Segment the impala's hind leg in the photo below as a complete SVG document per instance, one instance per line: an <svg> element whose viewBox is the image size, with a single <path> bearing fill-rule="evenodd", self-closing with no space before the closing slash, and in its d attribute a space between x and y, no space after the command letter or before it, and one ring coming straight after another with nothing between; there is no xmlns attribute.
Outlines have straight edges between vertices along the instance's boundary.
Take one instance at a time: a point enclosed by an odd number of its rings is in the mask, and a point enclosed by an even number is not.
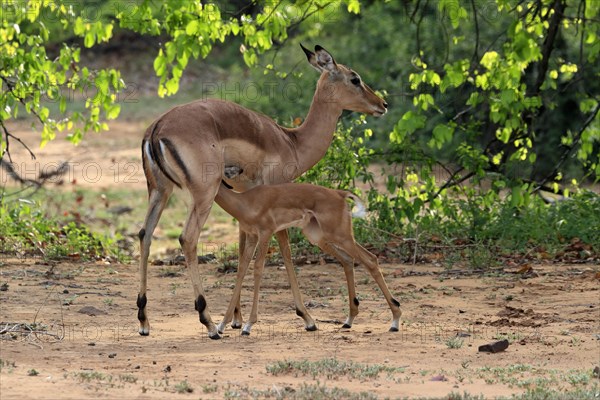
<svg viewBox="0 0 600 400"><path fill-rule="evenodd" d="M373 254L365 249L354 241L341 244L341 248L357 261L359 261L364 264L370 274L376 282L381 290L391 310L393 317L391 326L389 330L394 333L399 330L399 322L401 315L400 303L392 295L387 285L379 267L377 257Z"/></svg>
<svg viewBox="0 0 600 400"><path fill-rule="evenodd" d="M144 336L149 335L150 328L146 308L147 299L146 295L147 287L147 270L149 253L153 234L161 215L172 192L173 186L170 182L165 182L159 188L155 187L148 187L150 192L148 209L143 226L138 235L140 240L140 266L139 270L140 278L140 286L137 299L138 313L138 319L140 323L139 334Z"/></svg>
<svg viewBox="0 0 600 400"><path fill-rule="evenodd" d="M193 198L194 203L191 207L189 215L179 240L184 254L188 271L193 285L195 300L195 308L199 315L200 322L208 329L208 336L212 339L221 339L217 329L210 316L204 291L202 285L202 279L199 270L197 252L197 244L201 230L210 212L214 196L205 196L201 199Z"/></svg>
<svg viewBox="0 0 600 400"><path fill-rule="evenodd" d="M343 266L348 288L349 304L349 314L342 328L351 328L354 320L359 311L359 301L357 297L354 274L354 260L344 251L339 249L334 245L324 242L318 244L323 251L337 258Z"/></svg>

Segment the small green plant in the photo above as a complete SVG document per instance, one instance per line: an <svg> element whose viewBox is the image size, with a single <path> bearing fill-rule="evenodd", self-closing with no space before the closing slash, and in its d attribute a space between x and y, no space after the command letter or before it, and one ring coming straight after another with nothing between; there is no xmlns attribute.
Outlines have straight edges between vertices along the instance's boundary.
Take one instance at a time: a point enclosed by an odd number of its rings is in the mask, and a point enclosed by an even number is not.
<svg viewBox="0 0 600 400"><path fill-rule="evenodd" d="M119 380L123 382L130 383L136 383L138 379L135 375L129 374L121 374L123 375L119 375Z"/></svg>
<svg viewBox="0 0 600 400"><path fill-rule="evenodd" d="M202 388L203 393L214 393L218 391L219 386L216 384L205 384L207 385L203 385Z"/></svg>
<svg viewBox="0 0 600 400"><path fill-rule="evenodd" d="M177 290L181 285L182 284L176 283L171 283L170 286L170 291L172 295L175 295Z"/></svg>
<svg viewBox="0 0 600 400"><path fill-rule="evenodd" d="M77 295L73 295L68 297L63 300L62 304L66 306L71 305L72 305L79 296Z"/></svg>
<svg viewBox="0 0 600 400"><path fill-rule="evenodd" d="M112 381L112 377L111 375L107 375L97 371L81 371L77 373L74 373L75 378L76 378L81 381L87 382L96 381Z"/></svg>
<svg viewBox="0 0 600 400"><path fill-rule="evenodd" d="M1 359L0 360L0 373L4 368L8 368L10 372L12 369L16 367L16 365L14 361L9 361Z"/></svg>
<svg viewBox="0 0 600 400"><path fill-rule="evenodd" d="M462 347L464 343L464 340L458 336L454 336L446 340L446 346L450 349L458 349Z"/></svg>
<svg viewBox="0 0 600 400"><path fill-rule="evenodd" d="M517 332L502 333L498 334L493 337L496 340L508 340L510 344L521 341L524 337L522 333L517 331Z"/></svg>
<svg viewBox="0 0 600 400"><path fill-rule="evenodd" d="M27 371L27 375L30 376L35 376L39 375L39 372L38 371L34 369L31 369Z"/></svg>
<svg viewBox="0 0 600 400"><path fill-rule="evenodd" d="M174 385L176 392L181 394L184 393L191 393L193 392L193 388L192 388L187 380L184 380Z"/></svg>
<svg viewBox="0 0 600 400"><path fill-rule="evenodd" d="M314 378L321 376L327 377L329 379L336 379L340 376L347 375L357 379L376 378L381 372L392 373L403 372L403 369L377 364L364 364L352 362L341 361L335 358L327 358L317 361L307 361L309 360L296 361L288 360L266 365L267 372L273 375L288 374L295 374L310 375Z"/></svg>

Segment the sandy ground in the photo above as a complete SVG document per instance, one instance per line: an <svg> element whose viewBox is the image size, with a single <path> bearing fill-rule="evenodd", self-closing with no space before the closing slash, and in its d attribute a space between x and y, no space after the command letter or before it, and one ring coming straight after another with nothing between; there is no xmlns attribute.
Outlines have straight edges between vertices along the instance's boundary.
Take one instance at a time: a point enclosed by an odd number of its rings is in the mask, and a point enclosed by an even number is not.
<svg viewBox="0 0 600 400"><path fill-rule="evenodd" d="M311 390L348 390L325 398L341 398L364 392L382 398L445 396L452 392L482 394L488 398L520 393L528 389L549 388L561 391L598 384L591 370L600 365L600 285L598 265L533 265L534 274L522 275L512 265L493 275L473 275L461 270L448 271L438 266L387 264L381 265L390 288L402 303L403 315L400 333L387 332L392 315L375 285L360 266L357 270L357 288L361 301L360 312L352 329L340 329L347 311L345 280L340 265L320 263L300 266L298 272L305 303L320 326L317 332L304 332L302 320L295 315L285 272L279 266L267 266L263 283L259 321L250 337L240 337L239 331L228 329L222 341L209 340L194 311L192 290L184 266L150 266L148 308L152 331L149 337L138 336L135 302L138 288L137 266L100 263L46 263L41 260L4 258L0 263L0 293L0 391L2 399L105 398L238 398L290 397L310 399L317 397ZM38 133L22 129L14 130L36 150L37 160L31 161L14 141L11 149L17 168L31 178L67 160L70 172L64 179L64 187L83 186L93 188L128 187L138 192L146 187L139 161L139 143L146 125L139 123L112 123L110 132L89 135L77 148L60 138L37 150ZM235 276L218 272L215 263L202 266L208 302L215 323L221 319L232 291ZM277 372L272 366L285 361L355 362L345 373L310 364L312 370L305 373L293 368ZM512 342L506 351L494 354L478 352L478 346L507 337ZM242 294L244 315L249 314L250 273ZM388 368L376 375L364 372L361 367Z"/></svg>
<svg viewBox="0 0 600 400"><path fill-rule="evenodd" d="M344 320L347 304L342 268L333 264L300 266L299 271L301 288L312 315L320 322L318 332L304 332L302 320L295 315L285 272L279 266L266 267L259 320L250 337L241 337L238 330L228 329L222 341L209 340L194 311L192 291L184 267L151 267L149 278L149 315L152 329L149 337L138 336L136 315L137 269L135 265L65 264L49 265L28 260L8 260L1 268L0 282L9 284L7 290L0 292L2 329L12 328L14 333L1 335L1 398L221 398L234 395L263 398L268 393L301 393L303 385L324 385L383 397L443 396L454 391L491 396L514 394L542 384L558 389L573 389L576 376L587 376L593 385L592 369L600 363L600 295L596 267L571 265L534 266L537 276L527 279L515 273L492 277L470 276L429 266L382 265L390 290L401 299L403 314L401 332L387 332L391 314L381 295L362 268L357 268L357 288L361 300L360 313L351 329L343 329L335 321ZM323 360L327 358L395 369L372 376L329 375L326 370L315 370L315 374L290 371L274 375L266 367L280 361ZM232 291L234 275L218 273L216 264L203 265L207 298L214 321L221 319ZM478 352L478 346L506 336L512 343L506 351L494 354ZM244 316L249 312L250 278L243 292ZM459 334L464 335L461 348L449 348L448 340Z"/></svg>

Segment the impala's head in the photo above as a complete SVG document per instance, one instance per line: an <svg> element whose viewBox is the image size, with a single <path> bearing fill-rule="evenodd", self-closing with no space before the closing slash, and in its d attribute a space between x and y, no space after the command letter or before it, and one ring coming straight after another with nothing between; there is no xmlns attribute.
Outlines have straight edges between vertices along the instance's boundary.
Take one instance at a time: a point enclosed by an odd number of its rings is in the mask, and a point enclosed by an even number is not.
<svg viewBox="0 0 600 400"><path fill-rule="evenodd" d="M331 102L339 104L342 109L364 113L380 117L387 112L387 103L381 98L367 85L362 80L358 73L347 67L341 64L337 64L331 54L319 45L315 46L315 52L313 52L301 45L301 46L307 57L310 64L322 74L317 85L317 93L320 101Z"/></svg>

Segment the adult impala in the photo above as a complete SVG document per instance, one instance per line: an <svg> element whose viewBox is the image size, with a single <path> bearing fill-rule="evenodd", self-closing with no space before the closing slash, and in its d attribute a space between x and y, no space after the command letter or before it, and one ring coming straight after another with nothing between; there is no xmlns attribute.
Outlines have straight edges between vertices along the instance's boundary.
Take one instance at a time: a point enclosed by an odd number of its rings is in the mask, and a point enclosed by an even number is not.
<svg viewBox="0 0 600 400"><path fill-rule="evenodd" d="M302 125L293 129L280 126L270 118L231 102L213 99L205 99L178 106L165 113L149 126L142 142L142 161L148 187L149 204L143 227L139 233L141 250L140 261L140 289L137 300L140 335L149 335L149 323L146 309L147 266L152 234L175 186L189 191L191 198L189 214L179 239L193 285L196 309L201 323L207 328L209 337L213 339L221 338L210 316L202 286L197 257L197 244L200 232L207 218L227 167L238 167L241 173L234 179L225 179L227 184L241 192L258 185L282 183L292 181L317 163L325 154L331 142L337 122L343 110L349 110L379 116L387 112L387 103L373 92L352 69L337 63L327 51L318 45L313 53L302 46L310 64L321 73L309 111ZM298 315L304 315L306 330L317 329L302 303L292 263L285 263ZM276 234L282 253L290 253L287 232L283 230ZM238 297L233 326L240 327L242 322ZM246 235L240 230L240 254L244 254Z"/></svg>

